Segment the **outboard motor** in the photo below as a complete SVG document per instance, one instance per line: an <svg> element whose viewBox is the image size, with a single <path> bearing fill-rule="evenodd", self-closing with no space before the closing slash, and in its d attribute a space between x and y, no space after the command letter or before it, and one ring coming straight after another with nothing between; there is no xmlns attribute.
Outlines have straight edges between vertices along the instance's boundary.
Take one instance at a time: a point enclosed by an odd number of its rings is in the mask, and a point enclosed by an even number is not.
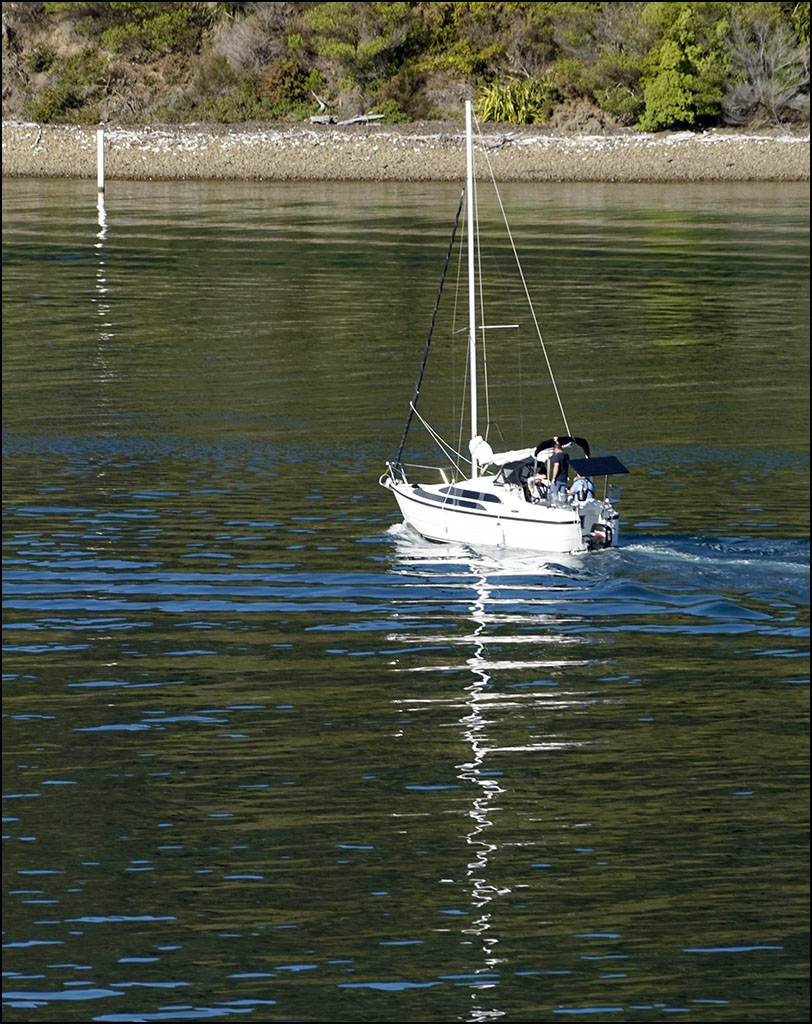
<svg viewBox="0 0 812 1024"><path fill-rule="evenodd" d="M585 538L587 546L590 550L595 550L609 547L612 543L612 539L613 535L612 528L608 523L599 522L594 524L591 531Z"/></svg>

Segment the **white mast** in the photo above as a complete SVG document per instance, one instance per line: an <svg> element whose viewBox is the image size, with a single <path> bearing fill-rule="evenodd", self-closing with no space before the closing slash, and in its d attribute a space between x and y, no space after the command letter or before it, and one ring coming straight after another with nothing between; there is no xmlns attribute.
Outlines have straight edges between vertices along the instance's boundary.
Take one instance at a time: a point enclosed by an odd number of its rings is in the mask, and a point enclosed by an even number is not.
<svg viewBox="0 0 812 1024"><path fill-rule="evenodd" d="M476 334L475 265L473 147L472 116L472 108L470 99L465 101L466 122L466 162L467 174L466 181L468 236L468 287L469 309L469 356L471 435L472 439L478 435ZM472 452L472 478L477 478L479 466L476 456Z"/></svg>

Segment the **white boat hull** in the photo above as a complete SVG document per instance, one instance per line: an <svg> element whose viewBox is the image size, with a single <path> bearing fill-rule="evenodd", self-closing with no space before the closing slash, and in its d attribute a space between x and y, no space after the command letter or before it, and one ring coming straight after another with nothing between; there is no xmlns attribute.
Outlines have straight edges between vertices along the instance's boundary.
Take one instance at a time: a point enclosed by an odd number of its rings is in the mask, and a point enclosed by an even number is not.
<svg viewBox="0 0 812 1024"><path fill-rule="evenodd" d="M582 552L596 546L604 547L617 543L617 520L612 508L596 500L574 505L534 504L527 501L520 489L494 486L492 478L484 478L453 485L425 485L408 483L384 476L380 482L394 493L405 522L427 539L468 544L473 547L500 547L555 553ZM597 546L590 537L596 524L603 529L605 540Z"/></svg>

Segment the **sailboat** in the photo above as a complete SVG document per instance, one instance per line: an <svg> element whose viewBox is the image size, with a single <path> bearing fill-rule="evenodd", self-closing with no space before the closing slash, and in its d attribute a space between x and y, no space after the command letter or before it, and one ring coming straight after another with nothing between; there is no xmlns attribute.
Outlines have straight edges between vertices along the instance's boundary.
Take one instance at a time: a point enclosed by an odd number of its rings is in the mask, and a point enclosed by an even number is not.
<svg viewBox="0 0 812 1024"><path fill-rule="evenodd" d="M505 224L521 282L561 414L563 429L531 446L495 452L479 425L480 365L486 330L517 325L490 325L477 322L478 297L477 276L479 235L475 225L476 185L472 104L466 101L466 183L458 210L422 361L398 452L378 482L393 493L406 524L428 540L466 544L476 549L493 547L554 553L576 553L616 546L620 537L616 487L610 487L610 478L629 472L616 455L594 456L587 440L571 433L506 218ZM466 203L468 327L467 354L469 436L468 455L456 450L433 429L417 409L434 324L464 199ZM424 424L445 457L445 464L437 467L411 465L403 461L406 438L415 415ZM580 490L567 486L569 469L587 481ZM602 481L602 495L597 494L595 480ZM548 483L555 471L557 487ZM499 206L505 212L497 191Z"/></svg>

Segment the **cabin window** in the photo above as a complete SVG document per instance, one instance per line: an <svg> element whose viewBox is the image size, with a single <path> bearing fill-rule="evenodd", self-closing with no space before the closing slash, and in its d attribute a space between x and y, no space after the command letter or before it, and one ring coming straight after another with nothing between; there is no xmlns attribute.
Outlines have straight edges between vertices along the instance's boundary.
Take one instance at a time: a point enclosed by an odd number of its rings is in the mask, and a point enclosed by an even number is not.
<svg viewBox="0 0 812 1024"><path fill-rule="evenodd" d="M441 493L446 493L451 496L465 498L471 500L488 502L493 503L501 503L501 499L497 496L492 494L475 491L469 489L453 486L441 488Z"/></svg>

